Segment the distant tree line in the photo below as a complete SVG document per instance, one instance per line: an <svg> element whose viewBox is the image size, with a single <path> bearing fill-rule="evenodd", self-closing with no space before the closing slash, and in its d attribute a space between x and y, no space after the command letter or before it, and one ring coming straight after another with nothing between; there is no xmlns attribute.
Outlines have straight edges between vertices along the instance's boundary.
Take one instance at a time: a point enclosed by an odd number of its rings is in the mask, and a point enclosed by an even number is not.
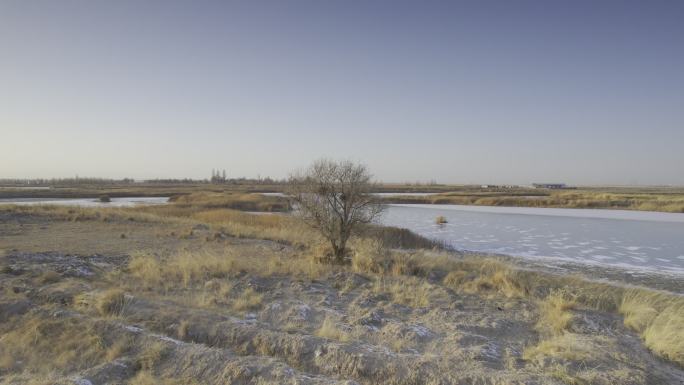
<svg viewBox="0 0 684 385"><path fill-rule="evenodd" d="M284 179L273 179L269 177L245 178L247 177L232 178L228 178L225 171L212 170L212 178L206 179L178 178L180 179L169 178L149 179L140 181L136 181L131 178L115 179L83 177L65 178L42 178L30 179L10 178L0 179L0 186L33 187L64 186L103 186L127 184L220 184L247 185L265 185L284 184L288 182Z"/></svg>
<svg viewBox="0 0 684 385"><path fill-rule="evenodd" d="M107 185L128 184L135 183L134 179L130 178L117 179L97 178L88 177L84 178L78 177L72 178L54 178L46 179L42 178L32 179L14 179L8 178L4 179L0 179L0 185L17 186L50 186L73 185Z"/></svg>

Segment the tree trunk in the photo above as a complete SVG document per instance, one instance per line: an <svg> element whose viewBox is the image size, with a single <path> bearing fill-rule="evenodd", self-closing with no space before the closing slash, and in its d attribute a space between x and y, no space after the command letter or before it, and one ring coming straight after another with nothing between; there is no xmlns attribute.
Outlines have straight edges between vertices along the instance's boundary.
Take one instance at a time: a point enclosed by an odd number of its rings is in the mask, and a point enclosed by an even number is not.
<svg viewBox="0 0 684 385"><path fill-rule="evenodd" d="M333 254L334 260L332 261L336 264L344 264L344 260L346 252L345 244L338 245L334 244L333 245Z"/></svg>

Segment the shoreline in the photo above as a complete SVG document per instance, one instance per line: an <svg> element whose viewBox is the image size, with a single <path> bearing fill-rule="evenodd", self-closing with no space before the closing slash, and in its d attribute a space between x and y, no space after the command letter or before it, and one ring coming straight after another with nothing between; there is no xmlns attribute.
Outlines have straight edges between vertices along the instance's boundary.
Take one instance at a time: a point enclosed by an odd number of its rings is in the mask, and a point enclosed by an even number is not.
<svg viewBox="0 0 684 385"><path fill-rule="evenodd" d="M612 285L641 287L650 289L659 290L678 295L684 295L684 276L665 272L653 271L638 271L617 266L598 265L578 263L570 261L555 261L548 263L541 259L535 260L513 255L494 253L487 253L465 250L453 250L453 252L463 255L471 255L499 259L510 263L520 268L538 272L568 276L568 275L579 274L593 281L606 283Z"/></svg>
<svg viewBox="0 0 684 385"><path fill-rule="evenodd" d="M568 257L500 253L495 251L485 251L447 246L447 250L462 254L470 254L497 257L515 261L519 264L533 266L551 271L565 270L571 273L589 273L597 278L608 278L618 283L644 284L648 287L666 290L680 294L684 293L684 274L684 269L674 269L664 270L659 268L616 263L612 264L591 260L578 261ZM444 205L439 206L459 206L457 207L434 207L434 205L414 204L392 204L388 206L454 210L458 211L470 211L499 214L526 215L559 216L554 213L544 214L524 212L494 212L506 208L500 207L491 207L491 211L479 206ZM162 203L121 205L116 203L104 204L93 203L74 207L99 208L115 208L156 206L173 204L172 200ZM21 206L38 206L43 204L32 200L44 198L23 198L31 200L17 204ZM244 211L244 213L253 215L276 214L285 214L281 212L259 211ZM578 217L585 209L556 209L576 213L567 217ZM679 214L670 213L652 212L658 216L668 217ZM588 217L586 218L601 219L637 220L633 218L616 218ZM402 228L417 234L414 230L400 226L383 224L382 227L395 227ZM70 206L72 205L49 202L45 206ZM639 216L643 214L633 211L621 210L627 214ZM436 243L441 241L428 235L420 235ZM67 201L85 199L94 199L87 197L79 198L61 198ZM546 210L543 208L520 208L524 210ZM6 203L0 198L0 206L14 204ZM155 197L138 197L148 199Z"/></svg>

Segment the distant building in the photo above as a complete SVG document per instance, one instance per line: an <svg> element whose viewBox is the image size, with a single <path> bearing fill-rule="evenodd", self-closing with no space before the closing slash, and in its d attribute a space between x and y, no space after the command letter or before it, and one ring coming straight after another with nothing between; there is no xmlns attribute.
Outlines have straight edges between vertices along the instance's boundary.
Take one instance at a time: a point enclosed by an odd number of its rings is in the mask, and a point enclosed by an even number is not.
<svg viewBox="0 0 684 385"><path fill-rule="evenodd" d="M519 187L520 186L512 185L498 185L484 184L479 187L482 189L514 189Z"/></svg>
<svg viewBox="0 0 684 385"><path fill-rule="evenodd" d="M569 187L565 183L561 183L533 183L534 188L554 189L565 189Z"/></svg>

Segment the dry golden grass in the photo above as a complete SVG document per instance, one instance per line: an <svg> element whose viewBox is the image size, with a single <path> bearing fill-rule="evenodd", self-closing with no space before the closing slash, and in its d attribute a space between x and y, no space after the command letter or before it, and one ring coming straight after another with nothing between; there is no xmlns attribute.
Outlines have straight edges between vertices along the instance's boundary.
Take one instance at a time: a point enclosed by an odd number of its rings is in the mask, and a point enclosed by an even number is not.
<svg viewBox="0 0 684 385"><path fill-rule="evenodd" d="M381 294L386 293L390 295L392 301L407 306L417 308L426 307L431 304L435 289L436 288L423 280L413 277L395 277L393 278L380 278L375 281L373 288L374 292Z"/></svg>
<svg viewBox="0 0 684 385"><path fill-rule="evenodd" d="M234 300L232 308L237 311L245 311L258 309L261 305L263 301L263 295L258 293L251 288L247 288L239 294L237 298Z"/></svg>
<svg viewBox="0 0 684 385"><path fill-rule="evenodd" d="M230 250L220 252L211 252L207 251L193 252L186 251L164 257L140 253L132 257L128 265L128 272L137 279L139 284L149 289L164 290L181 285L186 288L208 285L207 289L223 288L223 295L230 291L229 285L225 282L219 282L214 280L228 277L233 274L244 272L257 276L289 275L312 278L318 278L334 270L332 267L315 263L313 259L305 255L284 255L280 253L266 253L253 257L238 255Z"/></svg>
<svg viewBox="0 0 684 385"><path fill-rule="evenodd" d="M143 371L148 370L152 370L168 355L170 351L170 347L166 344L160 341L158 341L151 344L144 349L138 356L138 363L140 367Z"/></svg>
<svg viewBox="0 0 684 385"><path fill-rule="evenodd" d="M538 345L530 347L524 350L523 357L526 360L542 360L546 357L552 357L570 361L581 362L586 362L594 359L594 357L600 357L611 349L612 341L605 337L593 336L567 332L542 340Z"/></svg>
<svg viewBox="0 0 684 385"><path fill-rule="evenodd" d="M451 269L442 282L447 286L456 290L461 290L467 293L476 293L494 295L502 295L508 298L528 297L530 294L530 283L526 276L509 266L499 261L488 259L475 260L473 259L460 261Z"/></svg>
<svg viewBox="0 0 684 385"><path fill-rule="evenodd" d="M256 215L228 209L215 209L213 210L200 211L191 215L192 219L207 223L215 226L225 233L234 237L265 239L286 242L299 245L309 245L315 243L319 238L316 234L292 217L284 215Z"/></svg>
<svg viewBox="0 0 684 385"><path fill-rule="evenodd" d="M460 191L424 196L395 196L382 198L384 201L394 203L451 204L495 206L530 207L590 208L599 208L675 212L684 212L684 195L681 190L662 191L658 190L650 191L645 190L617 191L613 192L589 190L567 190L563 191L541 190L523 190L484 191L469 189Z"/></svg>
<svg viewBox="0 0 684 385"><path fill-rule="evenodd" d="M344 342L349 340L350 338L349 334L340 328L332 318L326 317L322 323L320 328L316 330L315 335L324 338L340 341Z"/></svg>
<svg viewBox="0 0 684 385"><path fill-rule="evenodd" d="M571 317L568 301L580 306L607 311L618 311L625 316L625 324L640 334L646 346L661 357L684 364L684 337L680 325L684 324L684 299L679 296L642 289L625 289L603 283L590 282L578 277L559 276L519 270L506 263L483 257L456 258L446 253L425 250L409 251L389 250L388 245L421 243L421 239L406 237L402 233L385 230L354 241L351 266L329 266L315 263L319 238L308 229L295 223L291 217L280 215L255 215L227 209L208 209L190 205L184 207L172 205L135 211L114 209L73 209L61 207L30 207L0 208L76 221L131 221L170 222L188 224L207 223L214 229L223 228L226 233L251 238L272 239L305 246L302 251L268 253L258 256L236 255L230 252L183 252L161 256L137 254L131 258L127 271L139 285L156 290L196 288L203 299L199 302L208 305L235 306L234 310L243 311L258 307L257 294L234 291L228 280L234 274L245 272L259 276L285 275L318 279L337 271L349 271L381 278L378 291L389 294L392 301L414 307L430 306L434 295L434 286L419 284L419 277L443 277L442 284L454 290L491 297L545 299L540 306L539 329L546 328L553 337L543 341L533 350L539 358L545 352L559 354L552 347L565 337ZM561 301L548 294L561 289L567 296ZM218 280L218 289L204 288L205 282ZM118 315L118 311L103 310L102 315ZM10 361L6 353L0 363ZM46 283L56 278L48 277Z"/></svg>
<svg viewBox="0 0 684 385"><path fill-rule="evenodd" d="M190 322L187 320L182 320L177 329L177 332L178 338L183 339L187 338L189 334L190 326Z"/></svg>
<svg viewBox="0 0 684 385"><path fill-rule="evenodd" d="M42 375L52 371L67 372L91 367L103 361L106 356L106 350L104 342L92 326L86 325L73 318L65 318L43 317L39 314L23 320L8 332L5 333L0 341L0 361L5 369L27 367L40 368Z"/></svg>
<svg viewBox="0 0 684 385"><path fill-rule="evenodd" d="M564 333L570 326L574 315L569 311L574 309L576 304L569 294L563 290L555 290L542 301L540 301L539 308L540 315L537 324L537 329L544 332L549 332L554 335L558 335Z"/></svg>
<svg viewBox="0 0 684 385"><path fill-rule="evenodd" d="M659 356L684 365L684 318L684 297L676 294L661 292L645 288L626 289L605 283L592 282L575 276L562 276L526 271L518 271L500 262L485 259L479 260L467 259L454 264L449 262L445 267L448 273L442 282L448 287L468 292L481 293L496 293L511 297L537 298L544 293L553 293L541 302L538 328L549 330L558 336L569 327L572 317L569 311L577 305L603 311L618 311L625 316L625 325L637 331L643 339L646 346ZM547 346L553 346L553 342L543 341ZM542 352L547 349L541 349L536 352Z"/></svg>
<svg viewBox="0 0 684 385"><path fill-rule="evenodd" d="M382 276L387 275L425 276L432 271L446 271L453 268L456 264L455 260L446 253L430 252L428 253L423 250L410 251L389 249L381 239L371 237L354 240L351 247L353 251L352 255L351 264L352 270L361 273L366 273L377 274Z"/></svg>
<svg viewBox="0 0 684 385"><path fill-rule="evenodd" d="M127 306L130 300L126 296L123 290L119 289L109 289L99 296L96 303L96 307L101 316L113 316L115 317L124 315Z"/></svg>
<svg viewBox="0 0 684 385"><path fill-rule="evenodd" d="M677 326L683 314L681 298L666 294L656 294L646 289L636 289L632 292L606 284L587 281L581 277L559 276L518 270L506 263L488 258L469 257L457 259L445 253L420 251L410 252L389 250L378 237L355 240L351 245L353 250L351 267L329 266L316 263L315 255L322 252L310 245L307 252L296 255L271 254L256 261L250 258L224 253L182 253L163 258L146 255L133 256L128 268L143 284L159 288L179 282L186 286L203 285L206 281L243 271L260 276L293 275L315 279L339 270L349 269L358 273L391 277L406 276L411 277L442 276L444 285L457 291L488 296L501 296L507 298L533 298L542 299L540 323L557 334L566 328L571 316L567 304L555 302L547 295L555 289L561 290L578 305L605 311L618 311L625 316L625 324L640 333L647 346L659 355L680 363L684 362L681 331ZM246 236L270 237L290 240L297 239L304 244L313 245L320 244L308 229L301 228L301 232L288 229L291 218L280 216L259 216L228 210L220 210L195 212L193 219L212 224L223 224ZM410 306L419 307L429 305L429 297L421 287L405 290L406 283L388 284L386 280L381 284L383 290L391 294L392 300ZM226 295L210 293L204 295L203 300L207 305L229 302Z"/></svg>
<svg viewBox="0 0 684 385"><path fill-rule="evenodd" d="M361 240L357 240L352 244L353 251L351 265L353 270L357 272L372 273L385 274L390 270L391 266L390 252L385 248L383 246L380 241L371 239L365 239Z"/></svg>
<svg viewBox="0 0 684 385"><path fill-rule="evenodd" d="M236 270L236 259L230 254L219 255L212 253L191 253L185 252L176 255L166 261L163 270L163 274L168 279L180 281L187 287L200 283L203 284L210 279L226 277L229 273Z"/></svg>
<svg viewBox="0 0 684 385"><path fill-rule="evenodd" d="M138 212L121 208L109 208L105 209L90 207L82 207L51 205L0 205L0 212L29 215L39 215L48 217L52 219L77 222L82 221L101 221L106 222L118 220L141 221L156 221L158 218Z"/></svg>
<svg viewBox="0 0 684 385"><path fill-rule="evenodd" d="M131 380L129 385L157 385L161 383L159 379L155 377L148 371L140 370Z"/></svg>
<svg viewBox="0 0 684 385"><path fill-rule="evenodd" d="M132 378L129 384L133 385L195 385L199 384L196 380L192 379L182 378L170 378L166 377L162 378L155 376L151 371L147 370L141 370Z"/></svg>
<svg viewBox="0 0 684 385"><path fill-rule="evenodd" d="M625 325L640 333L647 347L659 355L684 365L684 298L660 292L638 289L629 289L624 295L619 310L625 317Z"/></svg>
<svg viewBox="0 0 684 385"><path fill-rule="evenodd" d="M289 204L286 198L275 196L268 196L261 194L237 193L222 193L198 192L185 195L176 196L171 199L174 204L181 206L186 205L210 209L225 208L246 211L262 211L266 212L285 211L289 211Z"/></svg>
<svg viewBox="0 0 684 385"><path fill-rule="evenodd" d="M159 260L159 259L153 256L141 253L136 253L131 258L128 264L128 269L133 276L138 278L143 284L149 288L154 288L162 286L164 278L162 275L162 265Z"/></svg>
<svg viewBox="0 0 684 385"><path fill-rule="evenodd" d="M135 344L134 338L131 336L125 336L120 338L119 338L107 349L105 357L107 361L112 361L116 359L124 356L130 352L134 348Z"/></svg>

